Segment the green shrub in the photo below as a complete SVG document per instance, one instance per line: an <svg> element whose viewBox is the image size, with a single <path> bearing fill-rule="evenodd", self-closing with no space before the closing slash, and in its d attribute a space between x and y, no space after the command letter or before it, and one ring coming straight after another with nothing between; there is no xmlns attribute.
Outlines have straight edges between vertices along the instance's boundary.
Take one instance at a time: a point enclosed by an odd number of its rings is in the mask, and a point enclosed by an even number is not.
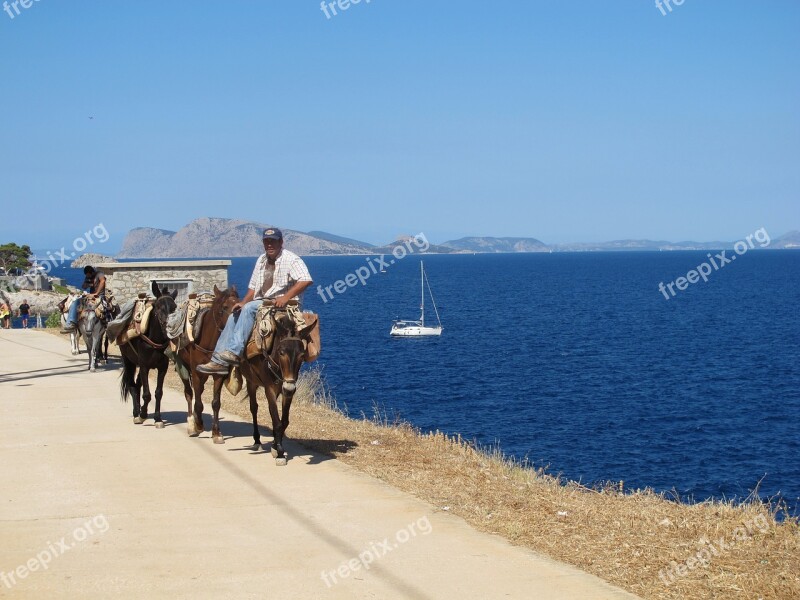
<svg viewBox="0 0 800 600"><path fill-rule="evenodd" d="M47 318L45 323L45 327L50 328L61 328L61 323L60 314L59 312L55 312L50 314Z"/></svg>

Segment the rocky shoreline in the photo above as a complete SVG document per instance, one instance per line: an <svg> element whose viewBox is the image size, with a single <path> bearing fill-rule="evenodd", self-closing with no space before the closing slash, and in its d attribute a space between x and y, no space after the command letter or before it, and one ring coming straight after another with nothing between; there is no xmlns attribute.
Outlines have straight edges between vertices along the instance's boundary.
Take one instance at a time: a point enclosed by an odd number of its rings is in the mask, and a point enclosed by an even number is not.
<svg viewBox="0 0 800 600"><path fill-rule="evenodd" d="M0 291L0 297L5 302L9 303L15 317L19 306L26 299L31 308L30 315L34 318L37 314L45 317L54 312L58 312L58 303L65 298L65 294L52 291L24 290L16 292Z"/></svg>

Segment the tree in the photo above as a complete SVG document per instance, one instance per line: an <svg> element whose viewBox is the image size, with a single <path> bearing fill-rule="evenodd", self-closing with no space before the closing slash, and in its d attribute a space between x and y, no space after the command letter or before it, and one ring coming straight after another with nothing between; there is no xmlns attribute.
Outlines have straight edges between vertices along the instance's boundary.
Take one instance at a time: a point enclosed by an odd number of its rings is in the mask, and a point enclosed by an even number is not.
<svg viewBox="0 0 800 600"><path fill-rule="evenodd" d="M27 270L31 265L29 258L32 253L28 245L19 246L15 243L0 244L0 266L8 273L13 269L18 269Z"/></svg>

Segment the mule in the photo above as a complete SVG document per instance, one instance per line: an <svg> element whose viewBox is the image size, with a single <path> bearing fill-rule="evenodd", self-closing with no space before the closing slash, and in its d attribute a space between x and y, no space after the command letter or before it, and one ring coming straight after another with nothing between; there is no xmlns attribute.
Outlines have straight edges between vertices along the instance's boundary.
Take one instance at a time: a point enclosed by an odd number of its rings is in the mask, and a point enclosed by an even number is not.
<svg viewBox="0 0 800 600"><path fill-rule="evenodd" d="M264 387L271 418L273 438L271 452L278 466L286 466L287 458L283 444L286 430L289 424L290 409L301 367L306 358L309 335L318 322L298 333L294 322L284 309L273 308L276 327L271 348L252 358L242 360L240 367L246 383L253 425L253 437L255 447L259 447L261 442L257 419L258 407L256 394L259 387ZM214 376L214 395L212 403L213 414L212 427L212 437L216 443L223 443L219 425L220 395L225 376Z"/></svg>
<svg viewBox="0 0 800 600"><path fill-rule="evenodd" d="M81 295L70 293L59 305L61 313L60 317L62 328L66 327L68 320L69 308L74 301L79 301ZM80 353L79 346L79 333L77 328L69 333L70 340L71 354L76 355Z"/></svg>
<svg viewBox="0 0 800 600"><path fill-rule="evenodd" d="M76 329L80 333L87 348L89 360L89 370L95 373L99 364L101 343L106 327L106 323L96 314L100 301L96 298L85 296L76 301L81 302L79 313L79 318Z"/></svg>
<svg viewBox="0 0 800 600"><path fill-rule="evenodd" d="M209 361L214 351L217 342L233 309L234 305L240 300L235 286L223 291L219 290L215 284L213 291L214 299L211 307L197 316L201 320L199 330L194 342L178 351L177 356L177 361L183 364L188 372L189 378L184 378L184 373L178 370L184 386L184 392L187 403L187 434L194 438L204 431L202 416L204 407L202 400L202 395L209 375L198 372L196 367Z"/></svg>
<svg viewBox="0 0 800 600"><path fill-rule="evenodd" d="M121 399L126 402L129 395L133 398L133 412L134 424L142 424L148 417L148 406L151 399L149 380L149 370L157 369L157 380L155 392L155 412L153 416L155 427L159 429L164 427L160 412L163 384L169 365L169 361L165 353L169 341L167 335L167 321L170 314L178 308L175 301L177 290L170 293L165 289L160 290L154 281L151 289L155 298L146 329L138 336L120 345L120 349L123 361L123 370L120 387Z"/></svg>

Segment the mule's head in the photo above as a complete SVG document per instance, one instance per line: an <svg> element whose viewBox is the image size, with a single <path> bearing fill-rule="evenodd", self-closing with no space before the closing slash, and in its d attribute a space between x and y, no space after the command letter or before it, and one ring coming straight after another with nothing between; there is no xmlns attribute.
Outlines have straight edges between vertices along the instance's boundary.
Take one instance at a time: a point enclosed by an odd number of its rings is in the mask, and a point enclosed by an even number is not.
<svg viewBox="0 0 800 600"><path fill-rule="evenodd" d="M275 316L276 330L271 359L279 369L282 381L282 390L284 394L293 394L296 389L296 383L299 376L300 369L305 359L308 339L310 332L313 328L306 328L298 334L293 320L283 311L278 311Z"/></svg>
<svg viewBox="0 0 800 600"><path fill-rule="evenodd" d="M239 301L238 293L235 285L221 292L215 284L213 290L214 298L211 310L216 324L219 329L223 328L228 317L232 313L234 305Z"/></svg>
<svg viewBox="0 0 800 600"><path fill-rule="evenodd" d="M167 328L167 322L169 315L177 309L177 305L175 300L177 296L177 290L174 290L170 293L166 287L160 289L156 282L153 282L152 287L153 294L156 299L153 305L153 314L164 332Z"/></svg>

